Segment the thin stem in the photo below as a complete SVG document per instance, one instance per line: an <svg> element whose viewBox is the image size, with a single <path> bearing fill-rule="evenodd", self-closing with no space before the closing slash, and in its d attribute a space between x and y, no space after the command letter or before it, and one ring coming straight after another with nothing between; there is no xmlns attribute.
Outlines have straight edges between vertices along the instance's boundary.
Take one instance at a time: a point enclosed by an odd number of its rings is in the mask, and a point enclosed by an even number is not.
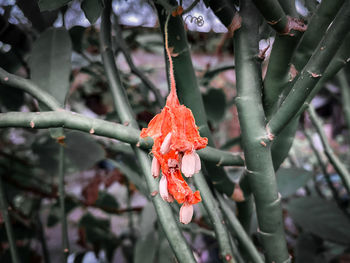
<svg viewBox="0 0 350 263"><path fill-rule="evenodd" d="M309 130L304 130L304 133L314 154L315 155L322 172L326 180L328 186L332 193L334 199L340 208L343 210L343 206L341 205L341 201L339 197L337 189L335 188L328 172L327 171L326 165L322 159L322 158L319 152L315 147Z"/></svg>
<svg viewBox="0 0 350 263"><path fill-rule="evenodd" d="M349 84L347 80L346 72L343 70L339 72L337 76L341 92L342 105L343 107L344 115L348 131L348 135L349 134L350 128L350 88Z"/></svg>
<svg viewBox="0 0 350 263"><path fill-rule="evenodd" d="M234 233L234 235L237 239L238 241L244 249L249 257L250 261L256 263L262 263L264 262L260 254L257 250L252 241L240 223L235 214L224 199L220 194L216 194L217 198L224 214L229 226L231 227Z"/></svg>
<svg viewBox="0 0 350 263"><path fill-rule="evenodd" d="M64 146L60 144L59 151L59 168L58 172L59 182L58 189L59 193L60 211L61 222L62 244L62 249L64 260L64 262L67 262L67 260L69 253L69 242L68 235L67 222L65 204L65 186L64 182L65 170L65 161Z"/></svg>
<svg viewBox="0 0 350 263"><path fill-rule="evenodd" d="M193 177L194 182L198 189L200 190L203 201L204 207L205 207L211 221L213 225L219 245L221 258L228 262L236 262L233 256L232 249L230 245L230 241L227 229L222 223L223 217L217 202L214 197L205 180L204 175L200 172Z"/></svg>
<svg viewBox="0 0 350 263"><path fill-rule="evenodd" d="M127 126L103 120L90 118L76 113L64 110L59 111L27 113L29 112L18 112L0 113L0 128L18 127L38 129L61 127L69 129L82 131L88 133L115 139L138 146L144 149L151 149L154 141L150 138L140 139L140 130ZM215 166L240 166L245 165L241 155L216 149L211 147L207 147L198 151L199 156L207 161L213 162Z"/></svg>
<svg viewBox="0 0 350 263"><path fill-rule="evenodd" d="M344 186L348 193L349 195L350 193L350 174L346 167L334 153L332 148L330 146L326 136L322 128L322 125L313 107L310 104L308 111L311 120L316 129L317 132L320 137L324 150L324 151L330 162L342 180Z"/></svg>
<svg viewBox="0 0 350 263"><path fill-rule="evenodd" d="M47 246L47 244L43 227L42 220L41 222L39 211L35 217L36 222L36 226L38 233L38 238L41 244L44 260L45 263L49 263L51 262L49 252Z"/></svg>
<svg viewBox="0 0 350 263"><path fill-rule="evenodd" d="M1 214L5 224L6 232L11 254L11 258L13 263L20 263L20 261L16 245L16 242L12 227L10 218L8 210L9 207L7 203L5 193L5 189L3 185L2 176L0 176L0 208Z"/></svg>
<svg viewBox="0 0 350 263"><path fill-rule="evenodd" d="M131 210L128 214L129 228L131 236L134 237L135 230L134 228L133 215L131 202L132 194L130 187L130 183L128 179L126 177L127 194L127 209Z"/></svg>
<svg viewBox="0 0 350 263"><path fill-rule="evenodd" d="M118 22L118 18L115 14L116 19L114 27L115 27L116 31L116 43L118 47L123 54L127 62L132 73L139 77L140 79L144 84L154 95L159 105L160 106L164 105L165 101L164 99L157 88L146 76L139 68L135 66L134 62L130 54L130 51L123 37L122 36L122 31L120 26Z"/></svg>
<svg viewBox="0 0 350 263"><path fill-rule="evenodd" d="M344 36L349 32L350 24L350 1L348 1L344 7L338 14L336 18L328 30L326 34L307 64L299 75L286 99L276 113L271 119L268 124L271 133L276 135L292 120L304 103L326 69L331 60L341 45L344 40Z"/></svg>
<svg viewBox="0 0 350 263"><path fill-rule="evenodd" d="M249 181L249 185L255 198L258 222L259 227L258 232L261 239L264 250L266 262L289 262L290 260L285 239L282 215L281 198L277 190L277 186L274 169L271 156L269 137L265 128L266 123L262 103L261 93L262 89L261 70L260 64L257 59L259 52L258 39L258 31L260 19L258 13L253 4L250 0L241 1L240 11L242 18L242 27L236 31L234 38L234 48L236 67L237 91L236 103L237 107L241 130L242 144L244 151L246 163L246 175Z"/></svg>
<svg viewBox="0 0 350 263"><path fill-rule="evenodd" d="M116 111L122 121L136 129L138 128L138 126L124 90L114 58L111 46L111 21L110 23L111 8L112 0L106 0L104 9L102 14L100 35L103 63L112 93ZM170 207L167 203L162 200L159 193L151 198L160 222L168 240L179 262L190 263L195 262L193 254L177 225ZM141 166L141 169L145 177L150 194L151 193L157 192L158 188L156 182L151 174L150 169L151 165L148 154L133 145L134 151Z"/></svg>

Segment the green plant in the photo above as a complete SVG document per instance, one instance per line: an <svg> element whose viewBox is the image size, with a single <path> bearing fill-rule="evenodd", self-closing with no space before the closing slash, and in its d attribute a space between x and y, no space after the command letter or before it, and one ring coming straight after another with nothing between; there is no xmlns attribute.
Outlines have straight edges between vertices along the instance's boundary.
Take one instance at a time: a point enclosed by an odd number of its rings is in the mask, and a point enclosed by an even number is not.
<svg viewBox="0 0 350 263"><path fill-rule="evenodd" d="M98 1L86 0L80 1L82 9L92 27L73 26L69 31L65 27L66 14L78 2L41 0L16 3L31 22L34 39L31 49L23 43L31 42L30 34L5 19L6 14L2 15L0 26L16 35L22 35L25 41L18 43L8 35L0 34L2 43L0 67L0 137L0 209L3 250L0 260L15 262L29 262L43 256L45 262L51 262L40 218L46 218L49 228L60 222L62 243L61 252L65 262L71 255L75 262L81 261L89 251L94 251L98 260L111 262L117 248L121 248L125 259L129 262L177 262L197 262L199 251L190 243L200 237L208 244L213 241L214 249L207 249L216 255L210 259L231 262L292 262L291 251L297 262L338 256L349 247L349 206L350 180L346 154L335 155L315 111L309 104L327 83L332 80L340 89L345 118L349 126L349 110L348 77L350 13L349 1L323 0L316 8L311 0L304 1L311 15L302 20L295 8L296 2L287 0L203 1L205 6L215 14L233 37L234 65L223 65L198 75L192 62L191 51L184 25L185 16L201 2L184 3L173 0L159 0L151 3L158 17L160 33L145 29L130 30L122 28L109 0ZM165 105L160 85L148 77L157 69L136 66L131 53L134 46L155 53L164 50L168 83L176 89L180 102L191 110L201 136L208 138L208 146L198 151L204 169L189 180L200 191L202 200L195 211L199 215L188 225L182 225L176 217L180 207L175 203L166 203L159 194L158 181L152 176L149 152L153 145L152 138L140 138L140 130ZM219 124L227 120L228 108L233 106L237 109L241 134L239 138L226 138L221 149L216 148L216 139L221 136ZM226 93L211 87L214 78L223 72L232 69L236 72L235 96L231 103L226 101ZM292 146L301 116L304 116L305 134L311 144L310 153L303 159L295 154L301 146ZM88 169L94 171L94 176L83 186L80 196L66 190L70 176ZM69 237L69 214L78 208L83 211L77 222L81 252ZM114 215L127 218L127 226L123 233L110 232ZM264 62L267 49L259 50L260 39L274 39L268 65ZM125 190L124 203L111 194L110 186L116 182ZM345 194L335 186L327 169L328 161L341 181ZM141 207L132 206L132 197L140 192L148 204ZM13 128L21 128L24 143L17 144L10 138L14 132ZM284 220L290 216L301 229L292 234ZM325 154L321 154L313 144L313 133L320 136ZM131 72L120 69L117 57L121 52ZM286 233L298 240L295 248L287 243ZM62 20L62 28L51 26L59 13ZM40 241L42 253L33 250L32 240ZM232 152L227 149L238 143L243 152ZM327 184L319 186L318 166ZM92 207L107 214L103 219L92 212ZM306 171L303 167L308 163L315 164L314 172ZM302 198L295 194L301 187L308 193ZM317 256L319 239L325 253ZM37 12L36 18L27 14L30 7ZM95 117L88 117L82 112L94 112ZM101 16L100 28L93 26ZM11 45L11 51L5 51L5 44ZM201 92L199 83L204 86L206 92ZM72 70L72 61L79 65ZM72 53L80 58L75 62ZM317 131L312 133L311 122ZM327 90L334 97L339 96ZM311 158L315 152L316 161Z"/></svg>

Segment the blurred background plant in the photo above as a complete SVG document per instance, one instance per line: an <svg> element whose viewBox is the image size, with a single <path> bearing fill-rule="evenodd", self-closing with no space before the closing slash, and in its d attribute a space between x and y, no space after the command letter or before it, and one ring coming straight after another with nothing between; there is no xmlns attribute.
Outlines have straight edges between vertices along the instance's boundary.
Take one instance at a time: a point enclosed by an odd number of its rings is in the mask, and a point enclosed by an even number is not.
<svg viewBox="0 0 350 263"><path fill-rule="evenodd" d="M236 72L238 65L234 53L242 47L239 41L244 35L236 31L232 42L233 26L235 11L245 12L238 1L122 1L113 1L109 11L109 1L95 0L16 0L0 0L0 112L0 166L0 262L193 262L260 262L273 258L261 237L252 196L257 193L244 178L249 178L240 155L243 150L238 117L237 108ZM285 237L288 251L294 262L350 262L349 171L350 158L349 151L350 100L349 85L349 28L343 44L330 58L331 65L322 69L315 90L319 90L308 110L289 124L289 135L283 130L272 148L273 164L276 170L276 180L281 199ZM134 127L133 118L121 113L111 86L126 88L122 108L127 109L129 103L139 127L144 127L163 106L168 90L162 33L166 14L179 5L184 9L185 30L178 30L175 17L169 25L170 41L180 59L174 58L179 97L193 111L202 136L210 137L210 146L236 154L237 159L225 161L222 150L216 158L205 157L204 175L196 175L190 182L200 189L205 200L195 207L195 215L189 226L176 223L194 256L179 255L161 216L160 211L178 212L179 206L173 203L166 211L161 201L154 201L154 186L145 179L143 152L126 143L136 144L137 140L114 136L107 126L101 132L99 119ZM289 35L280 34L277 26L271 27L260 15L256 16L257 31L256 38L260 54L256 54L264 79L264 103L272 96L275 105L263 104L267 121L272 120L280 97L285 97L309 60L322 37L329 33L328 26L341 8L349 8L349 1L280 0L284 12L302 19L310 28L303 34L297 30ZM52 110L56 112L60 107L96 120L90 127L76 127L72 124L63 130L54 117L47 126L20 118L25 115L7 115L14 111L25 113ZM278 96L269 94L274 84L280 87ZM187 69L189 57L193 62L193 77ZM120 70L113 71L113 62L107 62L111 56ZM261 191L274 192L269 187L261 184ZM120 77L115 83L108 69ZM256 4L265 18L268 11ZM307 38L316 34L319 39L310 42ZM276 262L285 257L282 249ZM189 48L183 38L186 31ZM206 112L200 113L202 101ZM259 194L255 199L259 208Z"/></svg>

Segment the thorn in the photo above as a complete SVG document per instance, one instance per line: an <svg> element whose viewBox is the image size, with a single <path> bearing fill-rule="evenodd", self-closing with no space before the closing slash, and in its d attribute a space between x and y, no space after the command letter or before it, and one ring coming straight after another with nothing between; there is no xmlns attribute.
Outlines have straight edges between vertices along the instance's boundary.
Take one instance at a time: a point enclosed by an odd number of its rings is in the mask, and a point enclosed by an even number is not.
<svg viewBox="0 0 350 263"><path fill-rule="evenodd" d="M297 76L298 72L294 65L292 64L291 64L289 72L289 78L288 82L292 82L296 76Z"/></svg>
<svg viewBox="0 0 350 263"><path fill-rule="evenodd" d="M34 128L35 126L35 124L32 120L30 123L31 128Z"/></svg>
<svg viewBox="0 0 350 263"><path fill-rule="evenodd" d="M230 261L232 258L233 257L229 254L228 253L225 257L226 261Z"/></svg>
<svg viewBox="0 0 350 263"><path fill-rule="evenodd" d="M267 21L268 24L273 25L274 25L281 21L281 18L277 20Z"/></svg>
<svg viewBox="0 0 350 263"><path fill-rule="evenodd" d="M138 147L140 147L140 142L137 142L136 147L140 148Z"/></svg>
<svg viewBox="0 0 350 263"><path fill-rule="evenodd" d="M261 141L260 144L265 147L268 145L263 141Z"/></svg>
<svg viewBox="0 0 350 263"><path fill-rule="evenodd" d="M90 134L94 134L95 131L92 127L89 132Z"/></svg>
<svg viewBox="0 0 350 263"><path fill-rule="evenodd" d="M65 248L64 251L64 253L69 253L69 249L67 248Z"/></svg>
<svg viewBox="0 0 350 263"><path fill-rule="evenodd" d="M62 145L63 147L65 144L64 139L65 141L65 136L61 136L56 139L58 143Z"/></svg>
<svg viewBox="0 0 350 263"><path fill-rule="evenodd" d="M312 73L314 72L306 71L314 78L318 78L322 76L322 74Z"/></svg>
<svg viewBox="0 0 350 263"><path fill-rule="evenodd" d="M128 126L130 123L127 121L123 123L124 126Z"/></svg>
<svg viewBox="0 0 350 263"><path fill-rule="evenodd" d="M6 77L5 76L4 81L8 81L9 79L10 78Z"/></svg>
<svg viewBox="0 0 350 263"><path fill-rule="evenodd" d="M158 194L158 190L157 192L156 190L152 192L151 195L153 197L157 195Z"/></svg>
<svg viewBox="0 0 350 263"><path fill-rule="evenodd" d="M241 27L242 17L238 14L240 13L236 12L233 18L231 23L227 28L229 32L229 37L233 37L235 31L239 29Z"/></svg>

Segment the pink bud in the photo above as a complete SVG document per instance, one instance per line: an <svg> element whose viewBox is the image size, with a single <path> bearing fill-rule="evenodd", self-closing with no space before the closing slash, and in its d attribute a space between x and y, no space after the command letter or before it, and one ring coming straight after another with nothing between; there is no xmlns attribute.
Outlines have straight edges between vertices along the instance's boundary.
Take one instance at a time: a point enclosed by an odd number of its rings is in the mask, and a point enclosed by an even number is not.
<svg viewBox="0 0 350 263"><path fill-rule="evenodd" d="M172 132L168 133L164 139L164 141L162 143L160 150L161 154L165 154L169 152L170 150L171 139L172 135L171 133Z"/></svg>
<svg viewBox="0 0 350 263"><path fill-rule="evenodd" d="M193 205L191 205L186 202L181 206L180 211L179 218L181 223L186 224L190 223L192 219L193 215Z"/></svg>
<svg viewBox="0 0 350 263"><path fill-rule="evenodd" d="M194 154L194 152L190 153L185 153L182 159L181 168L182 173L187 177L193 177L191 176L195 173L196 163L196 158Z"/></svg>
<svg viewBox="0 0 350 263"><path fill-rule="evenodd" d="M173 197L169 194L167 184L167 180L165 175L162 175L162 176L159 183L159 192L163 200L169 202L173 202Z"/></svg>
<svg viewBox="0 0 350 263"><path fill-rule="evenodd" d="M152 175L154 178L158 178L159 177L160 169L160 164L156 157L153 157L152 161L151 170Z"/></svg>
<svg viewBox="0 0 350 263"><path fill-rule="evenodd" d="M194 151L193 153L195 157L195 172L193 173L198 173L201 169L201 161L199 155Z"/></svg>

